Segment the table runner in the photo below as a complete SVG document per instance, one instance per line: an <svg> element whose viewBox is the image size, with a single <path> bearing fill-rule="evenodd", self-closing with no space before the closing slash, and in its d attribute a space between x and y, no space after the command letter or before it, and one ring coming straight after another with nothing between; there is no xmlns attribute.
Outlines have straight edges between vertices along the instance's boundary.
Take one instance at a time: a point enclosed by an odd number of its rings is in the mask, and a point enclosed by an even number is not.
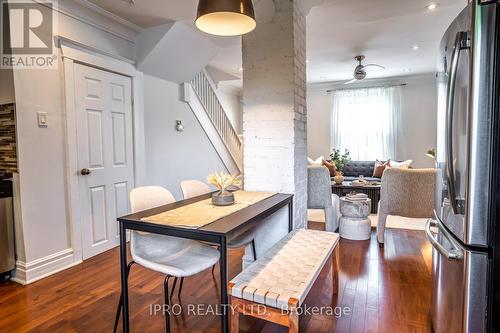
<svg viewBox="0 0 500 333"><path fill-rule="evenodd" d="M276 194L273 192L262 192L240 191L234 192L235 198L235 204L228 206L213 206L211 198L200 201L168 211L147 217L141 218L142 221L187 228L197 229L216 221L251 205L255 204Z"/></svg>

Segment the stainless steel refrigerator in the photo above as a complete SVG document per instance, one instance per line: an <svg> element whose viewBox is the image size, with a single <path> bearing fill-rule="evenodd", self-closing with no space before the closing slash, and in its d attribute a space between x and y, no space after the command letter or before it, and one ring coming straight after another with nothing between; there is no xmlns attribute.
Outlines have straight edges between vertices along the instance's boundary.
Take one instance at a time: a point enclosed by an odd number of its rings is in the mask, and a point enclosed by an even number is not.
<svg viewBox="0 0 500 333"><path fill-rule="evenodd" d="M500 93L500 59L499 40L500 0L490 1L472 0L446 31L440 46L441 52L438 79L438 135L436 163L437 169L435 219L428 222L426 230L427 236L433 247L433 260L432 264L433 280L432 319L433 328L436 333L473 332L500 332L497 322L500 318L499 278L500 234L499 222L500 212Z"/></svg>

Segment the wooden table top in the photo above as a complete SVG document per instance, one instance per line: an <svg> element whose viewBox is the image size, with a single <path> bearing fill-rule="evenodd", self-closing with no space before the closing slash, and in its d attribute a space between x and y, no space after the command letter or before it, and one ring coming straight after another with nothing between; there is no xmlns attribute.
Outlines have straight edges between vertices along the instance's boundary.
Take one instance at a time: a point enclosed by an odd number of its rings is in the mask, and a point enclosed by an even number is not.
<svg viewBox="0 0 500 333"><path fill-rule="evenodd" d="M117 218L120 223L126 223L130 229L135 229L132 225L138 226L141 225L169 230L186 231L184 232L217 235L229 235L235 233L239 233L249 228L251 224L271 214L290 203L293 197L293 194L286 194L278 193L256 203L201 227L197 229L191 229L180 226L165 225L160 223L142 221L141 219L149 216L158 214L210 198L213 193L208 193L203 195L180 201Z"/></svg>

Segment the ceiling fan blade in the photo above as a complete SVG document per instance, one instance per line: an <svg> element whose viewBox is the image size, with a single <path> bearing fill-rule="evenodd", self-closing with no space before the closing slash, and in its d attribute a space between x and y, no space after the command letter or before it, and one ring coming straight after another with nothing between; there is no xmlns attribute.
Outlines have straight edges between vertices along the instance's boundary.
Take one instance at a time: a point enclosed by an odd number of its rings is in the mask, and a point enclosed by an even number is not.
<svg viewBox="0 0 500 333"><path fill-rule="evenodd" d="M363 68L372 67L378 67L384 69L385 69L385 67L381 65L375 64L366 64L368 65L364 65Z"/></svg>
<svg viewBox="0 0 500 333"><path fill-rule="evenodd" d="M352 79L352 80L342 83L345 84L350 84L355 82L359 80L355 79Z"/></svg>

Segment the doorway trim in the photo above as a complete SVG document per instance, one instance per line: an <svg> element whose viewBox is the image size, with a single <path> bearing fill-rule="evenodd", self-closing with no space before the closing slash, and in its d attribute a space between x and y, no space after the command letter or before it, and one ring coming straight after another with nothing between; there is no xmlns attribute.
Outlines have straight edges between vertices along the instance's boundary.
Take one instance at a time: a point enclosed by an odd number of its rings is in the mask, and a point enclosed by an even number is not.
<svg viewBox="0 0 500 333"><path fill-rule="evenodd" d="M86 46L63 37L57 36L56 41L61 51L63 67L64 82L63 93L65 122L64 131L65 166L66 190L68 221L71 245L75 262L83 261L82 240L82 233L80 204L79 181L77 148L75 99L74 90L75 85L74 78L74 64L77 63L126 76L131 78L132 120L134 184L137 186L144 183L145 169L145 150L143 104L143 73L136 70L132 60L100 52L96 49Z"/></svg>

